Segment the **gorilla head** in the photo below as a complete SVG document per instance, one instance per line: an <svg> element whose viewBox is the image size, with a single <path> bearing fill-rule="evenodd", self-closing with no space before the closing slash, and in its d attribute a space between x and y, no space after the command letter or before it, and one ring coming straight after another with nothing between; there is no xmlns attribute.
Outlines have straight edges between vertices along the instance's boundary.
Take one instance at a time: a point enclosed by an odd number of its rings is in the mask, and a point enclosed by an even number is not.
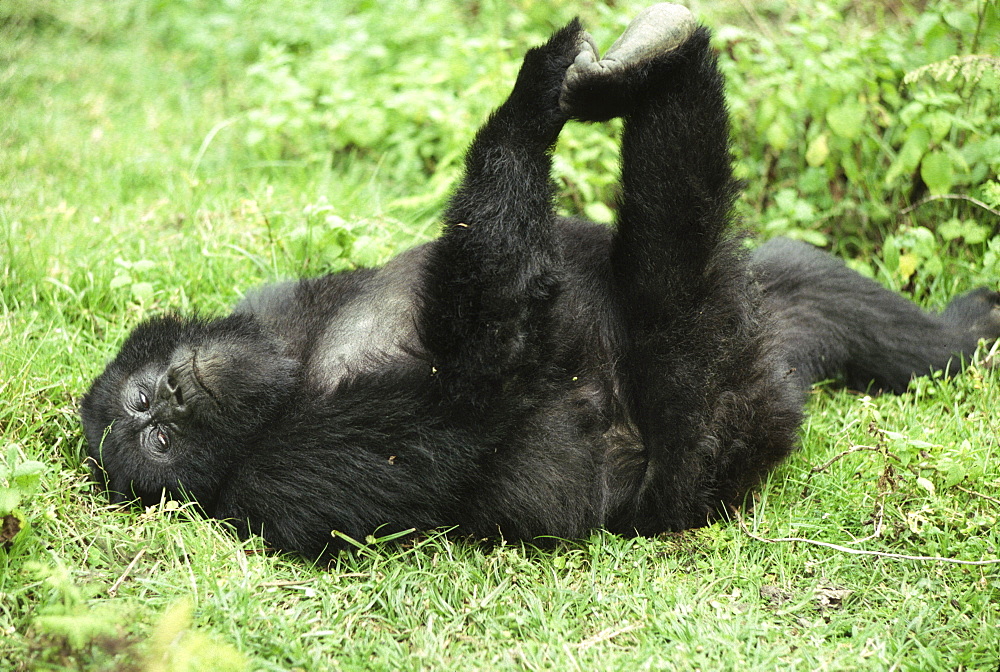
<svg viewBox="0 0 1000 672"><path fill-rule="evenodd" d="M245 445L259 428L272 420L287 401L300 367L296 361L281 355L277 344L248 316L233 315L220 320L184 320L171 316L156 318L143 324L131 334L116 357L83 398L80 411L96 474L117 503L138 497L146 506L160 501L163 489L175 496L186 494L210 508L217 483L238 447Z"/></svg>

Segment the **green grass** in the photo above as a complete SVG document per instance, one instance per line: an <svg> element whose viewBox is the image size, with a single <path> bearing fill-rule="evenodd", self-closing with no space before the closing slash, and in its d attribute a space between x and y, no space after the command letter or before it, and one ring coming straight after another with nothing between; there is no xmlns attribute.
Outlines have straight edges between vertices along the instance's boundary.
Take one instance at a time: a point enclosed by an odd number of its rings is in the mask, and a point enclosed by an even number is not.
<svg viewBox="0 0 1000 672"><path fill-rule="evenodd" d="M92 490L81 462L83 444L76 408L81 394L136 322L167 310L221 313L251 287L277 279L377 262L434 234L435 217L475 128L509 87L524 49L578 12L601 44L608 44L641 4L451 2L261 3L17 0L0 7L0 385L0 504L14 492L24 529L0 551L0 669L288 670L369 669L995 670L1000 662L1000 568L849 553L800 541L768 543L758 538L800 538L883 553L979 561L1000 558L1000 396L995 373L975 365L955 379L920 379L906 395L869 398L826 387L814 391L799 450L764 484L745 520L654 539L625 539L602 533L544 550L427 535L403 546L378 542L323 567L266 553L257 539L241 544L219 526L170 503L143 512L112 509ZM921 14L904 2L888 13L860 3L756 3L751 15L731 3L703 2L696 9L720 34L730 86L741 169L751 182L742 207L750 225L778 233L827 239L857 267L934 308L958 291L1000 279L998 218L967 201L934 201L903 215L924 167L896 162L908 129L932 112L965 111L968 121L937 139L941 155L966 147L951 188L988 202L1000 160L993 84L955 93L944 80L911 92L898 85L904 71L971 50L969 20L985 15L979 52L996 54L996 19L978 2L945 4ZM879 84L878 142L829 135L829 163L801 155L827 128L778 94L808 83L813 58L855 82L895 81L903 98L896 109L891 85ZM572 126L560 146L557 165L567 207L606 217L615 168L614 128ZM45 467L38 488L9 472L37 461ZM788 149L776 152L772 121L795 135ZM899 111L922 94L930 107ZM896 183L884 177L893 165L905 170ZM870 168L852 180L851 159Z"/></svg>

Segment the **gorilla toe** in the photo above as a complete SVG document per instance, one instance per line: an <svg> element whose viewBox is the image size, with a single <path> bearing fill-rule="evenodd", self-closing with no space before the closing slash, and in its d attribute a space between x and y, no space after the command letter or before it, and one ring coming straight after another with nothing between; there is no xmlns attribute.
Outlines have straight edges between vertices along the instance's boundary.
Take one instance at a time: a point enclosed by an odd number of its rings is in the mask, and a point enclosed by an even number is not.
<svg viewBox="0 0 1000 672"><path fill-rule="evenodd" d="M661 3L650 7L639 14L629 25L624 32L609 49L600 63L610 71L640 65L662 55L675 50L685 43L693 34L696 28L696 23L690 11L681 5L669 3Z"/></svg>
<svg viewBox="0 0 1000 672"><path fill-rule="evenodd" d="M647 8L635 18L602 58L589 35L581 46L581 50L566 73L559 102L563 111L572 116L585 121L600 121L622 115L629 106L628 100L634 95L637 73L654 60L677 50L687 42L695 32L697 25L690 11L685 7L670 3L662 3Z"/></svg>

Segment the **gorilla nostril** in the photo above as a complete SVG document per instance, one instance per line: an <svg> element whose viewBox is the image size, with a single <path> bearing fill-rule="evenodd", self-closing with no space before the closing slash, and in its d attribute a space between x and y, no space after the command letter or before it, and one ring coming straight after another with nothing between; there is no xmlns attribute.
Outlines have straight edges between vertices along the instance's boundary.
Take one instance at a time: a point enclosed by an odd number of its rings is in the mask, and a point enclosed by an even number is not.
<svg viewBox="0 0 1000 672"><path fill-rule="evenodd" d="M156 393L156 397L158 401L169 401L172 397L172 392L169 387L165 380L161 380L161 381L157 388Z"/></svg>
<svg viewBox="0 0 1000 672"><path fill-rule="evenodd" d="M175 399L178 404L183 404L183 391L174 373L168 372L166 375L166 387L169 392Z"/></svg>
<svg viewBox="0 0 1000 672"><path fill-rule="evenodd" d="M184 392L175 368L171 367L162 376L157 387L156 394L158 400L177 407L182 407L184 403Z"/></svg>

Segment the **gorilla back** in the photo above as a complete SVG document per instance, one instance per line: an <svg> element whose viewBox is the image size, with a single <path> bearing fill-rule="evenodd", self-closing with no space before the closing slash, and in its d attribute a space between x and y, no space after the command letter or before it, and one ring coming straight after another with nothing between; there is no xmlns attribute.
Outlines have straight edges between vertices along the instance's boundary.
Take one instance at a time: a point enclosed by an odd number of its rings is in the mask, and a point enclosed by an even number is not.
<svg viewBox="0 0 1000 672"><path fill-rule="evenodd" d="M81 411L95 474L115 501L158 502L163 495L194 498L208 515L228 520L241 535L260 534L275 547L316 557L339 547L334 529L360 540L366 535L454 525L460 533L516 539L577 536L599 526L624 534L648 534L702 525L742 502L747 491L792 449L800 417L801 385L821 369L789 358L815 356L810 340L821 336L789 318L780 260L774 254L751 268L729 230L736 187L730 171L729 129L720 77L706 31L680 6L663 4L645 10L603 58L576 21L527 54L511 94L478 132L467 154L464 178L450 201L440 238L397 257L385 267L273 285L250 295L227 317L211 321L158 317L138 327L83 399ZM549 155L567 120L596 121L623 117L621 194L615 230L554 215ZM881 290L924 316L920 328L945 334L944 322ZM833 300L820 277L816 296L796 298L804 303ZM962 349L942 334L940 347L949 355ZM798 263L790 273L813 271L815 264ZM759 280L776 290L762 299ZM775 325L794 326L789 340Z"/></svg>

